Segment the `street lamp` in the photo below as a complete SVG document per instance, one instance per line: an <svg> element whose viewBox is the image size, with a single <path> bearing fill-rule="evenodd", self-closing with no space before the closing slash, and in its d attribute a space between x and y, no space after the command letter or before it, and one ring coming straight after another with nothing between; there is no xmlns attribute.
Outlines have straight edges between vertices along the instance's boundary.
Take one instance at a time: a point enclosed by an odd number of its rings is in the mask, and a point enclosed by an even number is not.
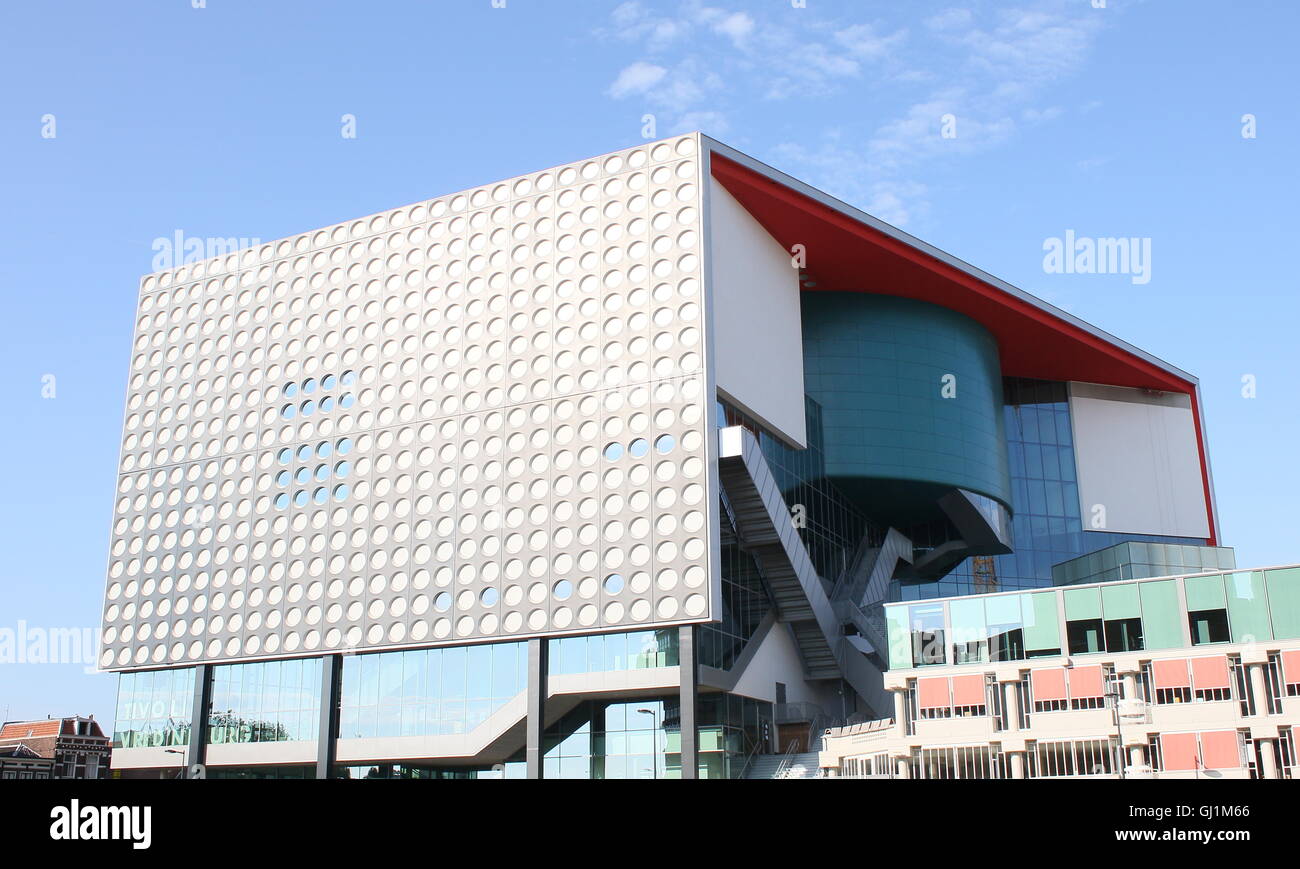
<svg viewBox="0 0 1300 869"><path fill-rule="evenodd" d="M652 720L652 726L655 749L655 753L658 754L658 719L656 710L649 708L637 708L636 713L650 715ZM653 769L644 771L652 772L650 778L656 778L656 772ZM657 762L653 765L657 767Z"/></svg>
<svg viewBox="0 0 1300 869"><path fill-rule="evenodd" d="M176 778L179 779L186 779L186 765L184 757L185 753L183 750L174 748L167 748L163 750L165 753L182 755L180 766L177 771Z"/></svg>
<svg viewBox="0 0 1300 869"><path fill-rule="evenodd" d="M1114 723L1116 728L1119 752L1118 762L1119 776L1121 780L1125 779L1126 751L1122 734L1122 727L1119 706L1121 695L1115 682L1111 680L1104 695L1108 704L1112 708Z"/></svg>

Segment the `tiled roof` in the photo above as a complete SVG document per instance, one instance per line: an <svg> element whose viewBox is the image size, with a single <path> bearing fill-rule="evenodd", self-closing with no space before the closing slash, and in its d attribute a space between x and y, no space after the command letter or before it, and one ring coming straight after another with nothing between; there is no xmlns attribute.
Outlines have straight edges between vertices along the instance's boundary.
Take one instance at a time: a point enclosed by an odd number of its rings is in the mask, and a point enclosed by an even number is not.
<svg viewBox="0 0 1300 869"><path fill-rule="evenodd" d="M53 758L58 748L59 736L22 738L7 740L0 740L0 744L6 747L14 745L23 745L42 757Z"/></svg>
<svg viewBox="0 0 1300 869"><path fill-rule="evenodd" d="M57 719L44 719L29 721L6 722L0 729L0 741L38 739L44 737L52 737L65 736L95 739L106 738L98 723L92 719L72 717ZM88 733L78 734L78 723L89 723Z"/></svg>
<svg viewBox="0 0 1300 869"><path fill-rule="evenodd" d="M5 724L0 730L0 740L9 739L21 739L45 736L56 736L60 734L63 723L63 719L49 719L27 722L13 722Z"/></svg>

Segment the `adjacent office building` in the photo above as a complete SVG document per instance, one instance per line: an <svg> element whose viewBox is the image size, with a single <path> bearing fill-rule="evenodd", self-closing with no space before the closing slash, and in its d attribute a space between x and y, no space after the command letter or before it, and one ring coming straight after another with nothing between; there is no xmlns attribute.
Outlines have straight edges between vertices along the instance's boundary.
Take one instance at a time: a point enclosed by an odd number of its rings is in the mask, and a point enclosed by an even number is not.
<svg viewBox="0 0 1300 869"><path fill-rule="evenodd" d="M1191 778L1294 778L1298 766L1294 729L1300 722L1300 566L1080 585L1032 592L1010 592L887 605L890 668L885 681L895 699L893 718L832 728L825 735L820 765L829 775L857 778L971 779L1080 777Z"/></svg>
<svg viewBox="0 0 1300 869"><path fill-rule="evenodd" d="M237 777L739 777L759 767L762 756L809 749L826 727L885 718L894 712L890 603L1084 582L1117 563L1223 565L1196 378L965 263L703 135L687 135L508 179L145 276L140 286L105 601L101 668L121 674L113 764L123 775Z"/></svg>

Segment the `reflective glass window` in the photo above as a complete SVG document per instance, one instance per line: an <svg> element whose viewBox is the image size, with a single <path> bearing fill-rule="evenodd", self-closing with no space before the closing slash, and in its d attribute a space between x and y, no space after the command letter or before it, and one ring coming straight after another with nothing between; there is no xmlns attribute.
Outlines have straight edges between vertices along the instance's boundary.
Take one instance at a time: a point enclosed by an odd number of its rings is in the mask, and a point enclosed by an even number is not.
<svg viewBox="0 0 1300 869"><path fill-rule="evenodd" d="M1242 643L1273 640L1270 614L1263 572L1255 571L1233 573L1225 576L1225 591L1227 596L1229 623L1233 642Z"/></svg>
<svg viewBox="0 0 1300 869"><path fill-rule="evenodd" d="M1036 592L1022 597L1022 612L1025 628L1026 654L1028 658L1055 656L1061 653L1060 623L1058 604L1058 596L1056 592Z"/></svg>
<svg viewBox="0 0 1300 869"><path fill-rule="evenodd" d="M939 603L913 605L908 607L909 627L912 648L911 656L915 666L945 664L944 604Z"/></svg>
<svg viewBox="0 0 1300 869"><path fill-rule="evenodd" d="M129 672L119 675L117 705L112 745L116 748L187 746L190 736L190 725L193 708L195 672L193 668L177 668L166 670Z"/></svg>
<svg viewBox="0 0 1300 869"><path fill-rule="evenodd" d="M340 739L469 733L526 688L527 646L521 642L375 653L345 657L343 667Z"/></svg>
<svg viewBox="0 0 1300 869"><path fill-rule="evenodd" d="M1277 639L1300 639L1300 568L1266 571L1266 581L1272 620L1273 635Z"/></svg>
<svg viewBox="0 0 1300 869"><path fill-rule="evenodd" d="M1154 582L1144 582L1138 584L1141 607L1145 648L1150 649L1164 649L1181 647L1183 643L1177 585L1177 580L1162 580Z"/></svg>
<svg viewBox="0 0 1300 869"><path fill-rule="evenodd" d="M953 600L949 605L949 612L953 652L953 662L957 664L984 662L988 660L988 629L985 617L984 599L972 598Z"/></svg>
<svg viewBox="0 0 1300 869"><path fill-rule="evenodd" d="M218 665L213 668L208 740L212 744L296 741L308 741L316 738L318 728L321 680L321 660L316 658L252 662L245 664Z"/></svg>

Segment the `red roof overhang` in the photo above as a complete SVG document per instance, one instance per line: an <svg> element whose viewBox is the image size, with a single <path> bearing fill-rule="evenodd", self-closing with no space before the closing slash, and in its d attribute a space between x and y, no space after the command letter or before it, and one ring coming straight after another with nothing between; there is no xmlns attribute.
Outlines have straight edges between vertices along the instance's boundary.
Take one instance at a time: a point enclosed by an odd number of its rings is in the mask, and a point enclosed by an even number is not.
<svg viewBox="0 0 1300 869"><path fill-rule="evenodd" d="M715 152L709 157L713 177L752 214L787 251L802 244L806 253L807 271L813 285L803 291L854 291L906 297L937 304L971 317L991 332L999 344L1003 375L1061 381L1077 381L1182 393L1191 396L1212 538L1215 525L1196 384L1111 341L931 254L755 170Z"/></svg>

